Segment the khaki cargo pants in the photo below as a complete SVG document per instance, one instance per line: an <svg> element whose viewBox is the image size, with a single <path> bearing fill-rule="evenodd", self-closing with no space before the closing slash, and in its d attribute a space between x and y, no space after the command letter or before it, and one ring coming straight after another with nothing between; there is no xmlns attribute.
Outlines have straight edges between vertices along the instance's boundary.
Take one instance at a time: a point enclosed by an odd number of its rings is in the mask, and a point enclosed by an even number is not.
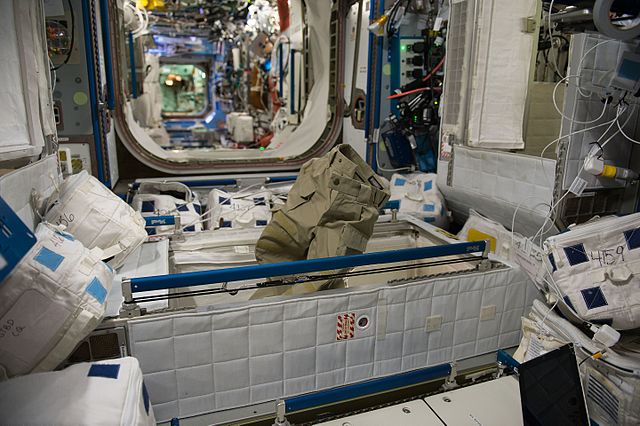
<svg viewBox="0 0 640 426"><path fill-rule="evenodd" d="M304 164L296 181L289 193L286 205L275 213L271 221L264 230L256 245L255 254L259 263L272 263L364 253L380 210L390 196L388 181L376 174L349 145L339 145L322 157L311 160ZM321 281L297 284L292 286L269 287L257 290L252 298L260 298L274 295L307 293L330 287L341 287L342 280L334 280L329 282Z"/></svg>

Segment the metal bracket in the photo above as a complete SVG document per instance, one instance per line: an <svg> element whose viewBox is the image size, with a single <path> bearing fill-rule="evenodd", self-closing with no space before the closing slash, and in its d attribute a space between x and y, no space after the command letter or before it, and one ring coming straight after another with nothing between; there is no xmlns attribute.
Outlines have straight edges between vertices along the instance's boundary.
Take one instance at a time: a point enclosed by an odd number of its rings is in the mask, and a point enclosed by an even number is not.
<svg viewBox="0 0 640 426"><path fill-rule="evenodd" d="M478 271L483 272L488 271L491 267L491 263L488 257L490 252L490 241L484 239L485 243L485 247L483 251L482 256L484 258L478 265Z"/></svg>
<svg viewBox="0 0 640 426"><path fill-rule="evenodd" d="M276 416L275 420L273 424L275 426L289 426L290 424L288 420L287 420L285 416L286 408L285 401L283 400L278 400L276 404Z"/></svg>
<svg viewBox="0 0 640 426"><path fill-rule="evenodd" d="M457 367L455 362L451 362L453 363L450 363L451 370L449 375L442 386L444 390L450 390L458 388L459 386L455 379L458 373L457 372Z"/></svg>
<svg viewBox="0 0 640 426"><path fill-rule="evenodd" d="M125 277L122 281L122 292L124 300L119 313L121 317L137 317L142 315L142 311L138 304L133 302L133 299L131 285L131 280Z"/></svg>
<svg viewBox="0 0 640 426"><path fill-rule="evenodd" d="M523 32L526 33L535 33L537 29L538 25L536 18L532 16L533 17L529 17L523 18Z"/></svg>

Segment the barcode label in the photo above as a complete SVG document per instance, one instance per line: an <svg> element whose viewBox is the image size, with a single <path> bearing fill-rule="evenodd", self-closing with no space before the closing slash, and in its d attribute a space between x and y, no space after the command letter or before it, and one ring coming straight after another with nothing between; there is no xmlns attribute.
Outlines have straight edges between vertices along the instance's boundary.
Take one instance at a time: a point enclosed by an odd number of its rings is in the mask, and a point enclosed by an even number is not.
<svg viewBox="0 0 640 426"><path fill-rule="evenodd" d="M578 196L582 195L587 186L587 181L577 176L569 188L568 191Z"/></svg>

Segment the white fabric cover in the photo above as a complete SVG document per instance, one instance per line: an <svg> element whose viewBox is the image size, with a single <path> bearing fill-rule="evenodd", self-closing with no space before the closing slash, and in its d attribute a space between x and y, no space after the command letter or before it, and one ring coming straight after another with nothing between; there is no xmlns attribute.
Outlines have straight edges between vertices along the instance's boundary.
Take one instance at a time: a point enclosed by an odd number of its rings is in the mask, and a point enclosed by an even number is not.
<svg viewBox="0 0 640 426"><path fill-rule="evenodd" d="M580 366L582 380L590 418L599 424L636 425L640 423L640 349L636 342L634 348L627 348L619 344L607 350L603 359L607 361L595 360L584 361ZM520 362L526 361L568 343L573 343L576 348L577 357L582 361L589 355L605 349L599 346L576 327L552 311L541 302L535 300L528 318L523 318L523 338L514 358Z"/></svg>
<svg viewBox="0 0 640 426"><path fill-rule="evenodd" d="M346 289L225 306L210 307L206 311L167 315L163 317L133 319L128 322L131 352L140 362L158 421L189 416L262 402L439 364L517 345L520 337L520 318L527 311L537 291L519 269L506 267L488 272L445 276L403 284L374 286L363 289ZM366 315L370 321L365 328L356 328L352 339L337 340L337 315L353 313L356 321ZM427 317L432 319L429 324L441 322L440 327L425 328Z"/></svg>
<svg viewBox="0 0 640 426"><path fill-rule="evenodd" d="M469 216L462 229L458 234L458 239L465 241L469 241L490 240L491 252L502 258L507 260L511 258L511 254L512 234L504 227L499 223L485 217L474 210L470 208Z"/></svg>
<svg viewBox="0 0 640 426"><path fill-rule="evenodd" d="M75 364L61 371L34 374L13 379L0 383L0 409L3 424L22 425L124 425L155 425L154 413L149 403L149 396L144 385L138 362L134 357L125 358L86 363Z"/></svg>
<svg viewBox="0 0 640 426"><path fill-rule="evenodd" d="M526 236L533 236L542 225L548 212L548 205L552 204L556 161L511 153L470 148L455 144L453 151L452 161L440 161L438 165L438 187L445 197L448 207L458 219L465 220L470 208L474 209L484 215L490 217L510 229L516 208L516 231Z"/></svg>
<svg viewBox="0 0 640 426"><path fill-rule="evenodd" d="M586 321L610 323L616 329L631 329L640 327L640 212L622 217L609 217L589 222L576 227L569 231L549 238L545 243L553 269L552 276L560 295L568 306L581 318Z"/></svg>
<svg viewBox="0 0 640 426"><path fill-rule="evenodd" d="M390 201L399 201L400 205L398 211L409 214L441 228L447 228L450 222L444 198L437 188L437 175L425 173L414 173L406 175L394 174L390 182Z"/></svg>
<svg viewBox="0 0 640 426"><path fill-rule="evenodd" d="M0 177L0 195L31 231L34 231L41 219L35 214L31 196L33 191L45 200L52 195L56 188L63 181L59 171L58 159L54 153L38 161L22 167Z"/></svg>
<svg viewBox="0 0 640 426"><path fill-rule="evenodd" d="M214 189L209 193L207 208L208 209L207 222L208 229L229 228L241 228L264 227L271 219L270 203L272 195L271 192L265 189L254 192L241 191L236 193L222 191L224 190Z"/></svg>
<svg viewBox="0 0 640 426"><path fill-rule="evenodd" d="M10 377L31 372L50 370L54 368L69 355L77 344L96 327L104 314L106 298L112 284L113 270L101 261L96 251L90 251L70 234L55 229L49 224L40 224L36 230L37 242L0 286L0 377L3 372Z"/></svg>
<svg viewBox="0 0 640 426"><path fill-rule="evenodd" d="M538 15L538 2L534 0L488 0L482 1L458 0L452 2L447 38L447 56L445 66L445 78L441 134L444 141L454 141L477 147L500 149L520 149L524 147L523 126L528 88L531 78L532 57L537 45L537 32L523 32L523 22L526 18Z"/></svg>
<svg viewBox="0 0 640 426"><path fill-rule="evenodd" d="M127 256L146 240L147 235L144 229L145 223L143 218L121 199L86 171L82 171L65 179L58 191L48 201L49 206L44 217L47 222L65 226L67 231L74 235L88 249L98 248L104 251L103 258L115 257L108 262L112 267L116 268L122 264Z"/></svg>
<svg viewBox="0 0 640 426"><path fill-rule="evenodd" d="M185 232L200 232L203 228L201 217L201 206L197 195L193 192L184 184L177 182L141 182L138 192L134 197L131 204L135 210L141 213L143 217L163 215L180 215L181 228ZM160 226L147 228L147 232L151 235L172 234L176 229L174 225Z"/></svg>

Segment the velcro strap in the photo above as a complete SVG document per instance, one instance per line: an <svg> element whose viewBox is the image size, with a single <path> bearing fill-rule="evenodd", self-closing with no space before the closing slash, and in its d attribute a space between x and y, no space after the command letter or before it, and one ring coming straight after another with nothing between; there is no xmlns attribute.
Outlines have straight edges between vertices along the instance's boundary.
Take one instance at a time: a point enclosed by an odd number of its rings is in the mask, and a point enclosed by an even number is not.
<svg viewBox="0 0 640 426"><path fill-rule="evenodd" d="M117 244L112 246L104 250L102 256L101 255L101 260L109 259L126 250L127 246L122 244L123 243L119 243Z"/></svg>
<svg viewBox="0 0 640 426"><path fill-rule="evenodd" d="M615 284L626 284L634 274L632 272L626 265L622 264L620 265L613 266L607 269L607 274L610 280Z"/></svg>

